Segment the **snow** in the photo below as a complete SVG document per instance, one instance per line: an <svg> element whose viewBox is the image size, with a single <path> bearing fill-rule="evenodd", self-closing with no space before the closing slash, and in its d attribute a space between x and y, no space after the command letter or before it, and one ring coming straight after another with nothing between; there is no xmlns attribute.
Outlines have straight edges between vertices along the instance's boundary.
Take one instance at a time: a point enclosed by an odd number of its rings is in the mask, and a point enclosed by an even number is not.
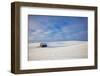
<svg viewBox="0 0 100 76"><path fill-rule="evenodd" d="M88 56L88 42L86 41L60 41L58 42L46 42L48 47L43 47L45 48L41 47L40 48L40 43L30 43L29 46L28 56L28 60L55 60L68 59L83 58L87 58Z"/></svg>

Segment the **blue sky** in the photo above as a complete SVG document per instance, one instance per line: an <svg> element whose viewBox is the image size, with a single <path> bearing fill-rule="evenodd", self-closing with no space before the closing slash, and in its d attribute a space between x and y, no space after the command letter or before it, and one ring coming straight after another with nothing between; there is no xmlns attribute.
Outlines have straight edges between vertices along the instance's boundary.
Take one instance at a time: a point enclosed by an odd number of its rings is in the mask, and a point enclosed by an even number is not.
<svg viewBox="0 0 100 76"><path fill-rule="evenodd" d="M73 41L71 40L76 41L87 41L88 39L88 18L86 17L77 17L71 16L73 17L69 16L51 16L35 15L29 15L28 18L28 36L29 42L42 42L57 41Z"/></svg>

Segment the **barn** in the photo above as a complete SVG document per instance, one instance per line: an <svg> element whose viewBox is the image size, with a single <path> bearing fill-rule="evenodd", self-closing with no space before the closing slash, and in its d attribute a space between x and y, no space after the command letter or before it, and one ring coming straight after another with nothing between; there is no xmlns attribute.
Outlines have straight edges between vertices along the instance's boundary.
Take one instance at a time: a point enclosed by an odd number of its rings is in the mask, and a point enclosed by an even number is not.
<svg viewBox="0 0 100 76"><path fill-rule="evenodd" d="M40 43L40 47L47 47L47 44L45 43Z"/></svg>

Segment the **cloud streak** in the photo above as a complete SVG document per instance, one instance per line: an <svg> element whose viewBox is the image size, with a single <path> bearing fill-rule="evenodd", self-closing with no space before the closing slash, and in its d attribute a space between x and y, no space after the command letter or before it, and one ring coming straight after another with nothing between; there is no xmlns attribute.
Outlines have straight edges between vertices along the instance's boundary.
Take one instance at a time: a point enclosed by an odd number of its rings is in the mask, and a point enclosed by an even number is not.
<svg viewBox="0 0 100 76"><path fill-rule="evenodd" d="M87 26L88 18L86 17L79 17L63 16L49 16L29 15L28 18L28 36L29 42L42 42L57 41L67 41L72 40L87 41L88 37L87 30L88 32L88 24Z"/></svg>

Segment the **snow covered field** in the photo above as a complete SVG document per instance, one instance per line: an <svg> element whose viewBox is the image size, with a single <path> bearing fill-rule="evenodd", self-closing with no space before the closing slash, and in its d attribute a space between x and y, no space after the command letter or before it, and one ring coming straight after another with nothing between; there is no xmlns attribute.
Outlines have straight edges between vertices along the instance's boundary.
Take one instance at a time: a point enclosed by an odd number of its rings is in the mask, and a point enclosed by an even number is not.
<svg viewBox="0 0 100 76"><path fill-rule="evenodd" d="M61 41L57 42L48 42L47 45L49 47L43 47L45 48L41 47L40 48L40 43L30 43L28 49L29 49L28 54L28 60L53 60L57 59L55 60L66 59L72 59L76 58L74 59L79 58L87 58L88 56L88 42L86 41Z"/></svg>

